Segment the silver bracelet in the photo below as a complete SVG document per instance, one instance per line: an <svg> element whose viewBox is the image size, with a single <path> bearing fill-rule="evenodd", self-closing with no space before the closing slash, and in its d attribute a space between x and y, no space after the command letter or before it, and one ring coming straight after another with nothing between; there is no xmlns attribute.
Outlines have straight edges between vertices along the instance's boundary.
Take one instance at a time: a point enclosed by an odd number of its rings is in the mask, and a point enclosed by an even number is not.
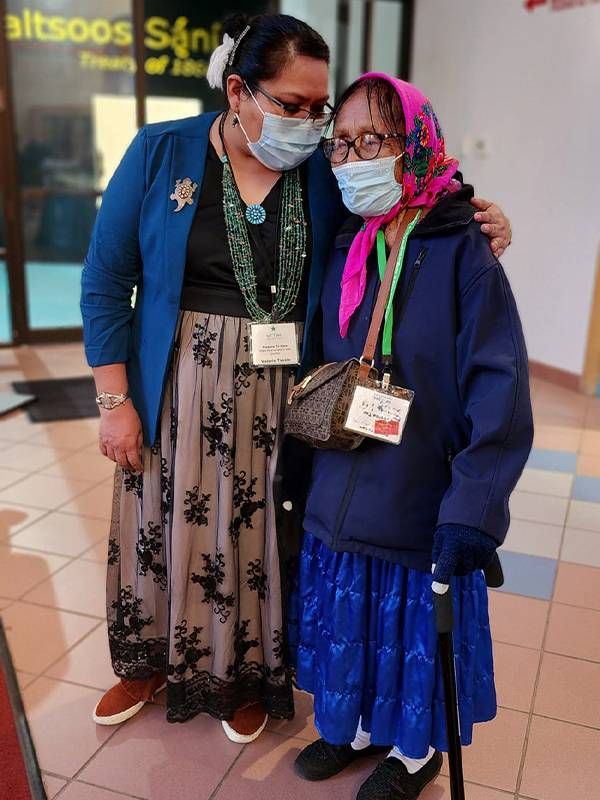
<svg viewBox="0 0 600 800"><path fill-rule="evenodd" d="M106 392L100 392L96 398L96 402L98 405L106 410L111 410L125 403L129 399L129 395L126 393L115 394Z"/></svg>

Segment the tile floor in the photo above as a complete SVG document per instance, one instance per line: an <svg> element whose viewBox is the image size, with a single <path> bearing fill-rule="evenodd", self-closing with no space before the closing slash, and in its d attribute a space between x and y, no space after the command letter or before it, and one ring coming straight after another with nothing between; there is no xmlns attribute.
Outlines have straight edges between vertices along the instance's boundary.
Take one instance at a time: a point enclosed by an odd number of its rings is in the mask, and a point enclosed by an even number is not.
<svg viewBox="0 0 600 800"><path fill-rule="evenodd" d="M69 800L172 800L183 797L199 800L315 799L351 800L372 765L362 765L323 785L302 783L292 772L293 758L314 735L309 697L299 694L295 721L272 724L259 742L242 748L226 741L217 723L201 716L182 726L166 724L161 706L147 706L141 714L120 728L96 728L89 715L96 701L112 681L103 615L104 569L112 467L95 452L96 420L32 426L21 412L0 420L0 604L49 796ZM534 452L511 502L513 523L501 555L507 579L504 590L490 594L500 709L496 721L476 729L474 745L465 752L468 800L596 800L600 792L600 398L587 398L542 382L532 382L537 429ZM85 366L78 345L0 351L0 389L15 379L84 374ZM422 800L449 800L448 777L442 777Z"/></svg>

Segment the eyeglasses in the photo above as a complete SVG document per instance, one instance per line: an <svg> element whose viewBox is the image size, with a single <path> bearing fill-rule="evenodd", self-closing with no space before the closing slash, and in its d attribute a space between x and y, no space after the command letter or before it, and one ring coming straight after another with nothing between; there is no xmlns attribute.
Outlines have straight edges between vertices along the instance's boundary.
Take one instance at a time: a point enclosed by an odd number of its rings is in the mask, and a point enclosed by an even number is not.
<svg viewBox="0 0 600 800"><path fill-rule="evenodd" d="M392 133L384 134L372 132L359 135L353 140L348 140L336 137L322 140L321 145L325 157L333 164L341 164L347 160L351 147L360 160L371 160L377 158L384 144L391 139L398 139L404 142L405 136L399 133Z"/></svg>
<svg viewBox="0 0 600 800"><path fill-rule="evenodd" d="M312 120L314 124L325 126L330 119L334 109L327 103L324 104L323 109L319 110L308 109L304 108L298 104L284 102L273 96L269 92L257 85L253 88L277 106L282 109L282 116L290 118L296 118L304 120L308 119Z"/></svg>

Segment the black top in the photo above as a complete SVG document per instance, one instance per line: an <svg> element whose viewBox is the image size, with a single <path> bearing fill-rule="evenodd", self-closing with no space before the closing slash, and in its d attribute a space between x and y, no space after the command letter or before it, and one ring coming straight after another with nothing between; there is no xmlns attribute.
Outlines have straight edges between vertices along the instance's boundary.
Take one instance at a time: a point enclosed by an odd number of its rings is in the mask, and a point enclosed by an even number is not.
<svg viewBox="0 0 600 800"><path fill-rule="evenodd" d="M237 283L233 269L227 236L223 207L222 174L223 167L216 150L209 144L203 182L188 240L184 282L180 305L182 309L229 316L248 317L242 294ZM278 180L262 203L266 213L266 221L259 225L247 224L252 248L257 279L258 302L261 307L269 312L272 307L271 285L276 284L277 255L282 181ZM308 276L310 261L310 241L307 241L307 255L303 279L295 308L285 319L289 321L302 321L306 315ZM301 169L305 214L308 220L305 173Z"/></svg>

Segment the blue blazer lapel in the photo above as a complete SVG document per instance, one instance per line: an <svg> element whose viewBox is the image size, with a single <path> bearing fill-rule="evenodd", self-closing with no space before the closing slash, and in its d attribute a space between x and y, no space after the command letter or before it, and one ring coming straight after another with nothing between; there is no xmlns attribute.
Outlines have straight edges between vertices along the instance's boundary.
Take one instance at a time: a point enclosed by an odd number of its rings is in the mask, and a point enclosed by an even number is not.
<svg viewBox="0 0 600 800"><path fill-rule="evenodd" d="M172 138L171 161L169 175L168 198L165 225L165 273L168 280L169 300L173 303L179 303L184 276L188 239L203 181L211 126L219 112L202 114L197 119L197 127L192 130L187 130L184 135L175 134ZM178 204L176 200L171 200L170 195L175 192L177 180L187 179L198 185L192 195L192 203L183 205L180 211L176 211Z"/></svg>
<svg viewBox="0 0 600 800"><path fill-rule="evenodd" d="M329 165L319 149L309 160L307 166L309 203L312 238L312 256L310 268L308 295L308 303L303 350L303 358L311 359L310 345L314 340L312 325L320 300L324 277L334 238L341 223L344 211L338 187Z"/></svg>

